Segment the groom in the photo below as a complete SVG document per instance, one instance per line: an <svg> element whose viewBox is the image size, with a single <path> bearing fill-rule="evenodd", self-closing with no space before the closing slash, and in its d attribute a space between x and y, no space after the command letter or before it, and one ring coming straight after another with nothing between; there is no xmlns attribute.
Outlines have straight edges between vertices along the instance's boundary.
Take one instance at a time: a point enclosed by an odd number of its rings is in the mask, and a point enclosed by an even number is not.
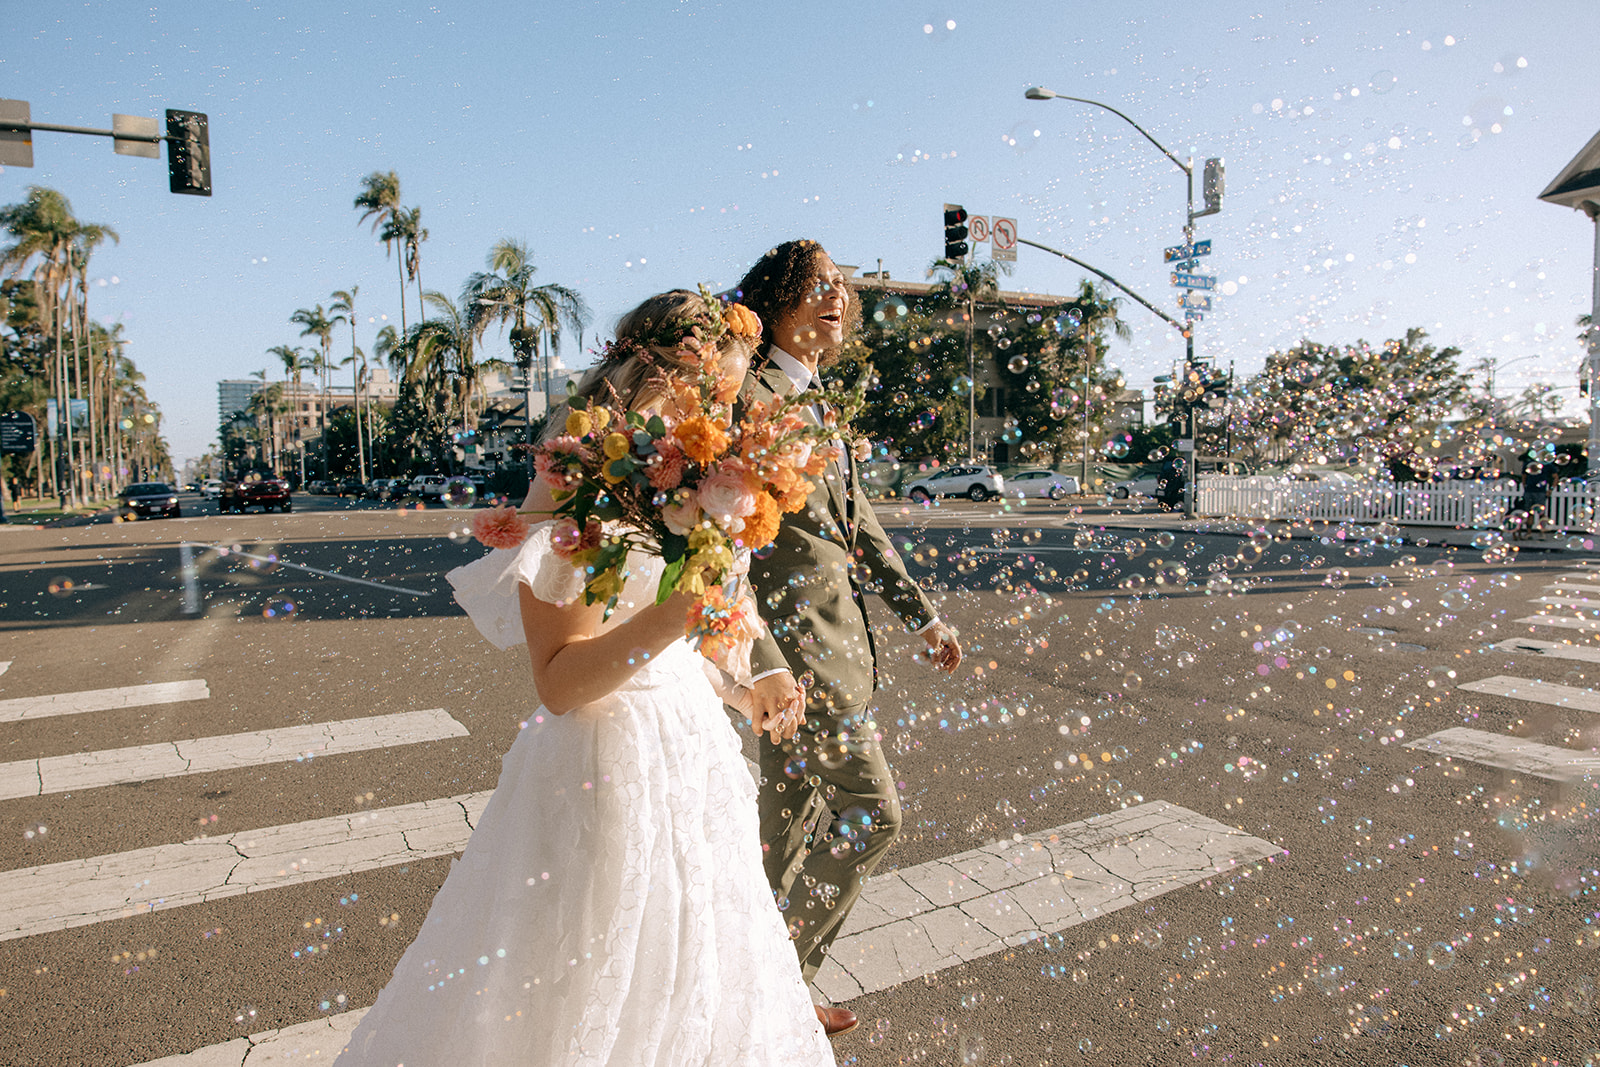
<svg viewBox="0 0 1600 1067"><path fill-rule="evenodd" d="M867 586L880 593L907 627L924 638L934 665L952 672L962 659L959 643L904 568L854 475L854 458L847 454L818 480L803 509L785 517L770 555L753 561L750 577L769 634L753 648L755 726L759 729L796 703L796 679L808 672L814 677L804 710L807 721L791 739L774 744L766 733L761 738L760 820L766 870L794 939L805 979L811 982L868 876L901 829L899 798L876 724L867 712L876 684L875 650L863 599ZM834 358L858 315L841 273L818 242L799 239L777 246L760 259L741 281L738 298L765 323L764 343L741 393L741 404L788 396L817 385L818 368ZM855 1015L842 1008L818 1006L818 1015L831 1035L855 1027ZM817 418L828 418L828 403L820 390L810 412Z"/></svg>

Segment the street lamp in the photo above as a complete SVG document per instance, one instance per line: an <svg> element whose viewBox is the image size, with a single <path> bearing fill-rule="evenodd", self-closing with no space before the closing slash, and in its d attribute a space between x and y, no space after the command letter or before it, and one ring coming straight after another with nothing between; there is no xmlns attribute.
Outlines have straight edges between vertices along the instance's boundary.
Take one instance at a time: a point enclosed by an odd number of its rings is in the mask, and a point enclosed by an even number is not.
<svg viewBox="0 0 1600 1067"><path fill-rule="evenodd" d="M1194 205L1194 173L1192 161L1186 163L1178 158L1135 121L1117 109L1100 101L1061 94L1039 85L1025 90L1025 98L1032 100L1061 99L1095 106L1116 115L1134 128L1184 173L1186 180L1186 219L1184 227L1183 261L1174 265L1181 269L1193 267L1194 219L1220 213L1224 182L1223 161L1219 158L1208 159L1204 166L1204 209L1197 212ZM1195 418L1191 407L1184 417L1188 448L1179 450L1188 452L1189 474L1185 481L1184 508L1186 517L1195 517L1194 496L1198 475L1198 466L1194 452ZM1183 331L1186 342L1186 369L1194 364L1194 345L1193 312L1185 316L1190 320Z"/></svg>

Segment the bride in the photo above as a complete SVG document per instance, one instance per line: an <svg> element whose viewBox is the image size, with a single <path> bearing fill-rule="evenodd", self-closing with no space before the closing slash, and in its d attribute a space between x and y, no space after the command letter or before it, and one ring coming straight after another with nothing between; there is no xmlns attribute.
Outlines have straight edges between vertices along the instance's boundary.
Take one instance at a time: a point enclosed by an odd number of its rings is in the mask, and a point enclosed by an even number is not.
<svg viewBox="0 0 1600 1067"><path fill-rule="evenodd" d="M526 1067L538 1065L755 1065L834 1064L762 868L754 783L703 659L683 638L690 599L682 593L654 604L662 560L635 553L613 615L582 603L584 575L551 550L551 523L545 522L517 549L498 549L449 575L459 601L492 644L526 644L538 703L505 758L497 789L386 988L353 1033L337 1067ZM587 374L577 393L672 415L667 376L688 377L676 340L718 324L699 294L678 291L651 298L623 318L602 362ZM724 375L735 390L749 361L752 342L727 329L717 341ZM546 513L554 506L547 490L536 486L524 508ZM799 723L790 718L755 724L787 737Z"/></svg>

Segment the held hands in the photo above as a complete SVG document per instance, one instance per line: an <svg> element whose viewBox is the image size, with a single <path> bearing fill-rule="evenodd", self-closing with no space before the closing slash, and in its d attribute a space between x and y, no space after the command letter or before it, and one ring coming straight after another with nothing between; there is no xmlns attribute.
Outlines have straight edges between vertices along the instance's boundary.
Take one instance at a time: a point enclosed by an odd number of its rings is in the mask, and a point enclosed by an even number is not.
<svg viewBox="0 0 1600 1067"><path fill-rule="evenodd" d="M954 673L962 659L962 652L955 633L943 623L939 623L924 631L923 636L926 643L928 660L935 668L946 673Z"/></svg>
<svg viewBox="0 0 1600 1067"><path fill-rule="evenodd" d="M735 704L736 710L745 711L750 717L753 732L758 734L766 732L774 745L793 736L805 720L805 706L804 691L790 672L782 671L756 680L751 691L748 710Z"/></svg>

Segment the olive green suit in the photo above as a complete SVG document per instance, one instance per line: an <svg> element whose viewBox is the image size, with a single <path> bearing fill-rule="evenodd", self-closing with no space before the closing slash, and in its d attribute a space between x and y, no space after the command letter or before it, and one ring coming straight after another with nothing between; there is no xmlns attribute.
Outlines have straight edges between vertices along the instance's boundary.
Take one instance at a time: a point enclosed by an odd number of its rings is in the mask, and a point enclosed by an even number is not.
<svg viewBox="0 0 1600 1067"><path fill-rule="evenodd" d="M898 833L901 819L898 795L876 723L867 714L876 681L874 647L862 597L867 590L880 593L909 629L918 630L936 618L934 608L906 571L855 478L849 477L850 456L828 468L800 511L785 516L772 550L753 559L750 577L768 633L752 650L752 671L757 675L786 667L798 678L808 671L813 675L805 724L792 740L776 745L762 735L759 808L766 869L794 939L805 979L812 979L866 879ZM794 385L782 370L770 364L747 377L740 399L765 402L790 393Z"/></svg>

